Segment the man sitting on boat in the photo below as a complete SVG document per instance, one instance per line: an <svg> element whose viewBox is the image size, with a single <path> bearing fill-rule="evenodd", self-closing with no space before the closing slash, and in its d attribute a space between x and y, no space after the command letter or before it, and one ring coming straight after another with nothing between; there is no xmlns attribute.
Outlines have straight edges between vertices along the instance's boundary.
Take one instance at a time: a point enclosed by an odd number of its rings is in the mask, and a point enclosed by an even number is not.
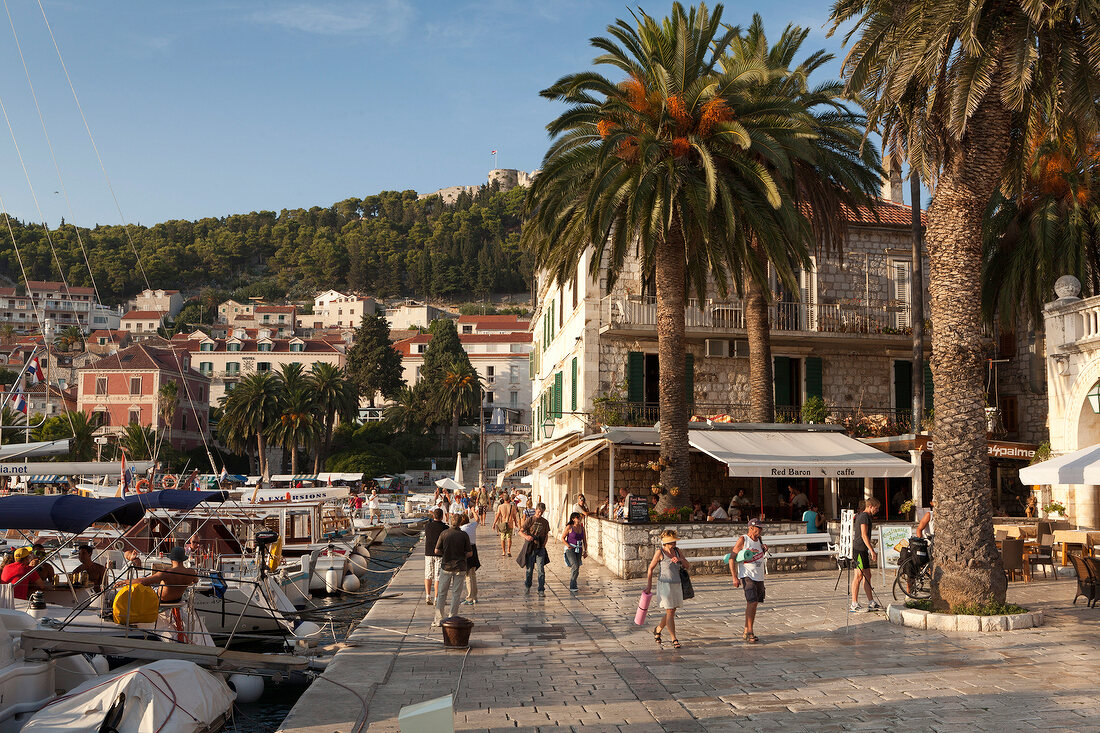
<svg viewBox="0 0 1100 733"><path fill-rule="evenodd" d="M28 600L30 585L41 590L48 590L49 586L43 581L34 569L34 565L36 561L31 547L22 547L15 550L14 556L15 560L4 567L0 579L0 583L14 585L14 598L22 600Z"/></svg>
<svg viewBox="0 0 1100 733"><path fill-rule="evenodd" d="M174 603L181 600L186 589L197 581L195 570L184 566L186 559L186 551L181 547L174 547L169 554L171 565L170 569L161 570L133 581L142 585L153 587L157 592L162 603Z"/></svg>
<svg viewBox="0 0 1100 733"><path fill-rule="evenodd" d="M86 544L81 544L78 549L78 556L80 563L77 569L77 573L87 573L87 583L93 590L98 591L102 589L106 571L105 566L92 560L93 552L93 546Z"/></svg>

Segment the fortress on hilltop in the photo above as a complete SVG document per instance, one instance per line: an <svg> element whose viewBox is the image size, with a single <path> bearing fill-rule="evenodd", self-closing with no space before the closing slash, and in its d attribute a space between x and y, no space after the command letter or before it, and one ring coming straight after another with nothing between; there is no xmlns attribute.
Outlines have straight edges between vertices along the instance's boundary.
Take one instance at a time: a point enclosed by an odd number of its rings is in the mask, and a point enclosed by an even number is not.
<svg viewBox="0 0 1100 733"><path fill-rule="evenodd" d="M540 171L527 172L515 169L495 169L488 172L487 184L497 183L501 191L507 191L520 186L529 186ZM454 203L462 193L475 193L480 186L485 184L469 186L454 186L443 188L433 192L418 195L418 200L434 196L441 196L444 202L448 204Z"/></svg>

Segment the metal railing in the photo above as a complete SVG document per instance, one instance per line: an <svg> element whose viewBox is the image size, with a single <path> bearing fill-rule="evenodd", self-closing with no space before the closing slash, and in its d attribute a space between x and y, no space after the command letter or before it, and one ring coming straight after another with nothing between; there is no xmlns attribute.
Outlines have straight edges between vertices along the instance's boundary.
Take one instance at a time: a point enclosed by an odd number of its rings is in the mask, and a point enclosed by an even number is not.
<svg viewBox="0 0 1100 733"><path fill-rule="evenodd" d="M906 335L911 333L909 304L891 301L876 302L807 303L782 301L769 304L769 320L772 331L795 331ZM685 311L685 325L688 329L703 328L722 330L743 330L745 326L744 304L738 300L707 300L689 299ZM638 326L657 328L657 305L655 297L617 296L605 296L601 301L601 323L613 327L627 327Z"/></svg>
<svg viewBox="0 0 1100 733"><path fill-rule="evenodd" d="M844 426L848 433L856 437L876 437L905 434L912 430L912 411L908 409L898 409L890 407L863 407L826 405L825 423ZM603 400L594 405L592 414L594 419L603 424L615 426L651 426L660 420L660 410L658 404ZM700 421L717 418L724 422L750 422L750 406L746 404L727 404L697 403L688 407L689 420ZM803 419L801 408L792 406L775 406L775 421L781 423L802 423Z"/></svg>

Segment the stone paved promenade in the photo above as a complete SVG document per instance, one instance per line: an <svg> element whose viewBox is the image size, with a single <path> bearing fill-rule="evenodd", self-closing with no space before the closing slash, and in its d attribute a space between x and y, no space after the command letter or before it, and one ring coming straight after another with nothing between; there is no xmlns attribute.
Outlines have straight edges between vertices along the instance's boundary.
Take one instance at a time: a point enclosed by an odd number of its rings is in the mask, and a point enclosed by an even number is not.
<svg viewBox="0 0 1100 733"><path fill-rule="evenodd" d="M843 584L834 592L835 573L771 574L767 582L768 601L758 613L756 646L740 642L745 598L724 575L696 577L697 596L682 609L678 628L683 649L655 645L651 633L656 617L644 629L633 626L634 609L644 580L620 581L593 563L582 568L580 595L570 596L560 546L552 546L546 596L524 595L521 568L494 550L487 531L481 541L480 602L464 613L477 622L470 652L443 649L423 595L423 559L420 547L390 585L402 598L377 603L351 639L358 647L343 651L325 674L347 688L319 679L308 690L280 729L289 733L345 733L356 729L365 704L371 733L396 731L399 708L457 690L455 728L462 731L781 731L1100 731L1100 610L1071 605L1075 581L1064 579L1010 584L1009 600L1046 612L1046 627L999 634L925 632L892 626L881 613L847 614Z"/></svg>

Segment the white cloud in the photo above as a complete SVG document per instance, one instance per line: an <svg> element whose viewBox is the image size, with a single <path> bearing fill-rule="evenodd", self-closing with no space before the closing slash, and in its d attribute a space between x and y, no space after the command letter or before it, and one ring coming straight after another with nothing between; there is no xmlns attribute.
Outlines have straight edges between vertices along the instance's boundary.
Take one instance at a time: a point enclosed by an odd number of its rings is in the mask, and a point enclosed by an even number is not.
<svg viewBox="0 0 1100 733"><path fill-rule="evenodd" d="M407 0L373 0L369 2L313 4L309 3L282 4L251 14L254 21L312 34L335 36L360 36L383 37L403 34L415 16L415 11Z"/></svg>

